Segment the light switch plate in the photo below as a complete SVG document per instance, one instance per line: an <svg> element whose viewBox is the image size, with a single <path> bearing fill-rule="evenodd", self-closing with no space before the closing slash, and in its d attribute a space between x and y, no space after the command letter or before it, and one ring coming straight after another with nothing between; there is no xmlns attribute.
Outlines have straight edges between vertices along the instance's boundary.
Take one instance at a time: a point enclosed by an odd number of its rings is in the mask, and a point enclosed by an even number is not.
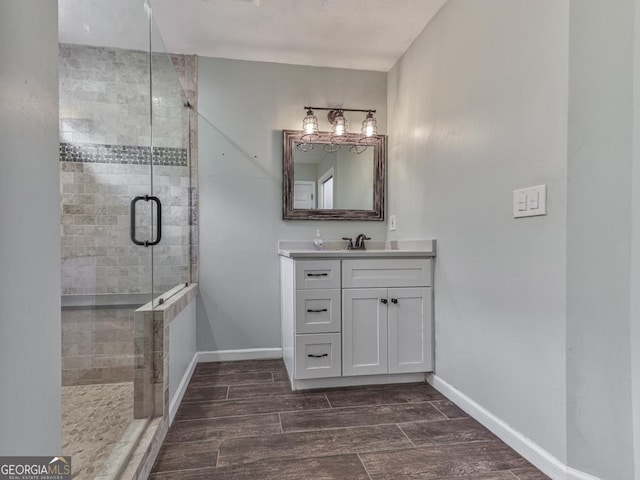
<svg viewBox="0 0 640 480"><path fill-rule="evenodd" d="M522 189L514 190L513 195L513 214L514 218L547 215L546 204L546 184L532 187Z"/></svg>
<svg viewBox="0 0 640 480"><path fill-rule="evenodd" d="M389 218L389 231L396 231L396 215L390 215Z"/></svg>

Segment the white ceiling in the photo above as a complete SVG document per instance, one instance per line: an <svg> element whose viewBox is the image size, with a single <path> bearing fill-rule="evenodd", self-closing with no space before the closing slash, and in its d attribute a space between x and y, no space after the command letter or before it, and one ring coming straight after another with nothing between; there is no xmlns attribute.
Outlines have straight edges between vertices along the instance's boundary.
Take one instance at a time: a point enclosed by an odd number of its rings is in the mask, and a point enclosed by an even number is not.
<svg viewBox="0 0 640 480"><path fill-rule="evenodd" d="M283 63L388 71L447 0L179 0L151 0L155 20L170 50L179 53L194 53L205 56Z"/></svg>
<svg viewBox="0 0 640 480"><path fill-rule="evenodd" d="M294 64L388 71L447 0L150 0L153 10L153 16L169 52L195 54L204 56ZM59 0L60 38L61 42L124 48L145 49L148 36L145 26L146 9L142 0Z"/></svg>

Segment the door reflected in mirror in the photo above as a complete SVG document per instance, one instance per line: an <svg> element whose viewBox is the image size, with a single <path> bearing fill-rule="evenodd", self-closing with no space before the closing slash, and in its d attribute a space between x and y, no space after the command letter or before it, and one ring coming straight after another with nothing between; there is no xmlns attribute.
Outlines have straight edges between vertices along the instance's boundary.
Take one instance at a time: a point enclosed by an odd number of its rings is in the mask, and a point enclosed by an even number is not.
<svg viewBox="0 0 640 480"><path fill-rule="evenodd" d="M348 147L334 152L323 151L322 144L315 144L312 149L304 151L294 149L294 209L329 209L352 210L373 210L374 146L366 146L361 154L353 153Z"/></svg>
<svg viewBox="0 0 640 480"><path fill-rule="evenodd" d="M331 219L384 220L384 194L386 155L386 137L382 135L375 138L372 145L363 145L358 135L348 135L344 142L338 148L330 143L330 134L322 133L311 143L304 142L301 138L302 131L284 131L284 151L283 164L284 170L283 219Z"/></svg>
<svg viewBox="0 0 640 480"><path fill-rule="evenodd" d="M334 169L332 168L319 178L318 183L319 208L324 209L334 209Z"/></svg>

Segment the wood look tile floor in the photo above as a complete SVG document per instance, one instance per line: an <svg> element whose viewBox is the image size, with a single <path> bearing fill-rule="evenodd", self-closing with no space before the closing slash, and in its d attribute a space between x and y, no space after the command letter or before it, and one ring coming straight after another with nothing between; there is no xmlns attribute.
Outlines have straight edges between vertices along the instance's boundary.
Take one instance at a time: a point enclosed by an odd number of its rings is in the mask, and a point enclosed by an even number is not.
<svg viewBox="0 0 640 480"><path fill-rule="evenodd" d="M432 479L443 480L542 480L548 478L482 426L426 383L360 387L292 392L282 360L258 360L202 364L198 365L154 466L151 479L180 479L295 480L299 479L398 480Z"/></svg>

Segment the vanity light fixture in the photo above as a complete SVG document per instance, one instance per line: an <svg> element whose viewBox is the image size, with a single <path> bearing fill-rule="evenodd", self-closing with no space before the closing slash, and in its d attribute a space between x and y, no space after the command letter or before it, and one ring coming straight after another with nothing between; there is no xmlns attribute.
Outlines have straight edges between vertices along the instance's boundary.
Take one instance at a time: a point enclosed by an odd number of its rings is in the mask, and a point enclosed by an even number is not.
<svg viewBox="0 0 640 480"><path fill-rule="evenodd" d="M355 144L350 147L350 152L358 154L363 153L366 149L367 146L375 145L377 141L377 121L373 115L373 111L369 110L361 126L361 135L359 140L359 144Z"/></svg>
<svg viewBox="0 0 640 480"><path fill-rule="evenodd" d="M377 141L377 122L373 114L377 111L374 109L366 109L329 108L304 106L307 113L303 120L303 134L301 138L306 143L301 143L297 144L297 148L303 151L307 151L313 148L312 141L319 139L319 131L317 118L312 110L328 110L327 119L332 128L330 142L324 145L323 149L328 152L332 153L338 151L345 140L348 133L348 123L343 112L366 112L366 117L362 124L361 135L359 141L360 145L351 145L350 151L357 154L363 153L367 146L374 145Z"/></svg>
<svg viewBox="0 0 640 480"><path fill-rule="evenodd" d="M332 126L332 135L336 137L344 137L347 133L347 121L344 115L344 110L340 109L335 110L330 110L327 115L327 119Z"/></svg>
<svg viewBox="0 0 640 480"><path fill-rule="evenodd" d="M377 136L377 121L373 115L373 111L369 110L362 125L361 133L363 139L370 139Z"/></svg>
<svg viewBox="0 0 640 480"><path fill-rule="evenodd" d="M313 111L311 107L304 107L307 109L307 113L303 120L303 128L302 126L303 133L302 138L305 142L310 143L319 138L319 133L318 120Z"/></svg>
<svg viewBox="0 0 640 480"><path fill-rule="evenodd" d="M324 146L325 151L331 151L329 152L337 151L344 142L348 131L347 121L344 115L344 111L340 109L338 110L333 110L328 112L328 118L332 126L332 134L330 138L331 143Z"/></svg>

